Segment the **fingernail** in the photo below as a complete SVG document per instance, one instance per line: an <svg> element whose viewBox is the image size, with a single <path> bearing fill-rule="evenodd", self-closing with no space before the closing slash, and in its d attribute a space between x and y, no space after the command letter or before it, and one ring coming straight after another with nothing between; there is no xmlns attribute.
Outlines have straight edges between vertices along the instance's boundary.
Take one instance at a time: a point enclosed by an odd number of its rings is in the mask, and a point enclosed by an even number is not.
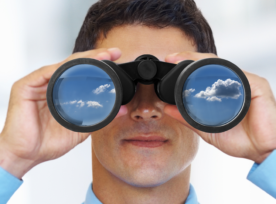
<svg viewBox="0 0 276 204"><path fill-rule="evenodd" d="M103 53L99 53L95 56L100 60L110 60L110 54L106 52L101 52Z"/></svg>
<svg viewBox="0 0 276 204"><path fill-rule="evenodd" d="M102 57L103 56L104 57L109 55L109 53L105 52L100 52L102 53L98 53L97 56L101 56Z"/></svg>
<svg viewBox="0 0 276 204"><path fill-rule="evenodd" d="M112 48L106 49L111 52L117 51L120 51L120 49L116 47Z"/></svg>
<svg viewBox="0 0 276 204"><path fill-rule="evenodd" d="M180 53L174 53L169 55L168 56L168 57L172 57L177 55L178 54Z"/></svg>
<svg viewBox="0 0 276 204"><path fill-rule="evenodd" d="M115 118L125 115L126 115L128 111L126 106L124 105L122 105L119 110L119 111L116 116Z"/></svg>

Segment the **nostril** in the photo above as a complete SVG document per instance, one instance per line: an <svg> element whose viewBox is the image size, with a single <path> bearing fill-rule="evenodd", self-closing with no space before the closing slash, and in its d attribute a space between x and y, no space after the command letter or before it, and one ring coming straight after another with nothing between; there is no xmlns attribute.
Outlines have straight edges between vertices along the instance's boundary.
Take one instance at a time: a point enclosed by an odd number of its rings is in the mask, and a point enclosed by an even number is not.
<svg viewBox="0 0 276 204"><path fill-rule="evenodd" d="M136 114L135 119L140 120L138 119L142 119L144 118L138 115L137 116ZM159 117L157 115L153 115L152 117L151 115L151 118L155 119Z"/></svg>
<svg viewBox="0 0 276 204"><path fill-rule="evenodd" d="M136 119L140 119L142 117L138 116L135 116Z"/></svg>

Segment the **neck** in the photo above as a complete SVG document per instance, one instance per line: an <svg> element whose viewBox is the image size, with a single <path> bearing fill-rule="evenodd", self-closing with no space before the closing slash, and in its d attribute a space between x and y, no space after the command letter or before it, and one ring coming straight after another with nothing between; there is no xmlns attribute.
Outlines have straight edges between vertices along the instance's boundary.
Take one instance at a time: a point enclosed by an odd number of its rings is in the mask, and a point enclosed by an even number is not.
<svg viewBox="0 0 276 204"><path fill-rule="evenodd" d="M92 148L92 163L93 191L97 198L103 203L110 204L108 203L117 204L136 204L141 203L146 204L153 203L157 203L161 204L166 203L171 203L184 204L188 196L189 192L189 186L190 172L191 166L189 166L184 170L177 175L166 182L158 186L152 187L145 187L143 188L130 185L112 174L101 165Z"/></svg>

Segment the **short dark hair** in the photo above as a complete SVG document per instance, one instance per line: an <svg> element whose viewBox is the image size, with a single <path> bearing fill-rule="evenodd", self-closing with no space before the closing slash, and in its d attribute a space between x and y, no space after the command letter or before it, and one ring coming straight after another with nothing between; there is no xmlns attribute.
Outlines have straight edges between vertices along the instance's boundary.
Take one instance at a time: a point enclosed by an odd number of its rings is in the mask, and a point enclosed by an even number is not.
<svg viewBox="0 0 276 204"><path fill-rule="evenodd" d="M114 27L122 25L128 25L139 24L151 27L163 28L167 26L171 26L179 28L196 44L198 52L207 53L212 53L217 54L216 48L211 28L199 9L197 7L194 0L100 0L92 5L88 11L75 43L73 53L95 49L95 45L102 33L106 39L106 37L108 32Z"/></svg>

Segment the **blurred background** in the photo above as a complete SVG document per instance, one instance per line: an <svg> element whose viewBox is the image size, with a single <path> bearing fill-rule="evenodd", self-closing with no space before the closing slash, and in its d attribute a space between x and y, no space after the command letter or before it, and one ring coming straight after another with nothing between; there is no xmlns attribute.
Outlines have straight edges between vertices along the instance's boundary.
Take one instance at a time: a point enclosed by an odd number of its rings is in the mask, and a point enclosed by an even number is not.
<svg viewBox="0 0 276 204"><path fill-rule="evenodd" d="M1 27L0 38L0 54L1 58L0 79L0 130L2 131L6 117L11 87L14 82L41 67L61 61L71 54L78 33L89 7L97 1L91 0L49 0L45 1L25 0L0 0L0 23ZM229 60L243 69L266 78L269 82L276 97L276 0L194 0L210 24L213 30L219 57ZM7 204L33 204L60 203L75 204L83 202L89 185L92 181L91 146L91 139L89 138L61 158L41 164L35 167L23 177L24 183ZM252 161L228 156L205 142L201 139L199 151L192 165L191 182L195 188L200 203L219 204L246 203L255 204L259 203L272 204L276 201L270 196L246 179L248 173L253 164Z"/></svg>

